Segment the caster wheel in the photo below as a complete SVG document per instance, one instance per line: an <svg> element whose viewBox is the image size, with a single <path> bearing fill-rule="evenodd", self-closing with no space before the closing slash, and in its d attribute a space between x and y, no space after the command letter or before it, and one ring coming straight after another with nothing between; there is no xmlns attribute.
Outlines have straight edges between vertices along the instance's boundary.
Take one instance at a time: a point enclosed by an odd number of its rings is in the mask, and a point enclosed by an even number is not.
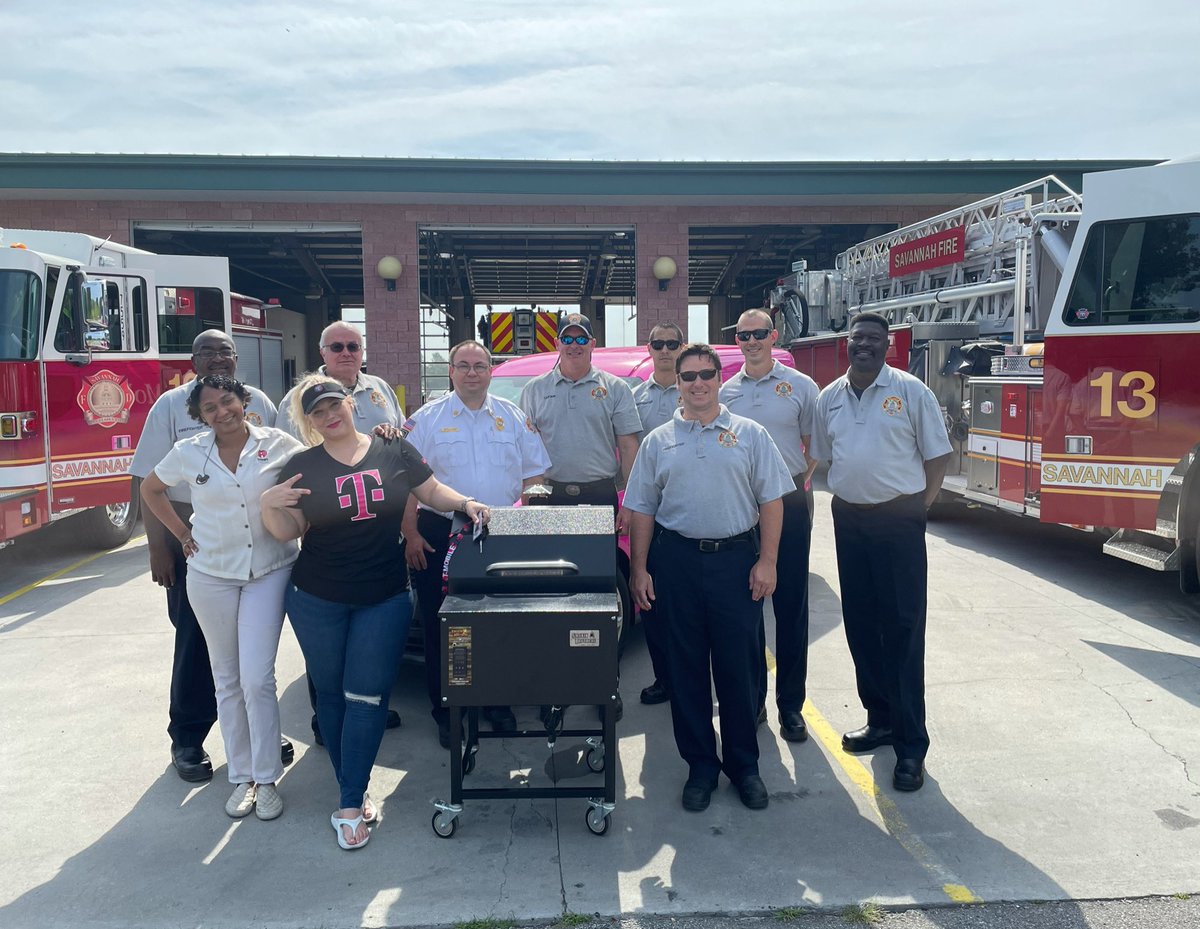
<svg viewBox="0 0 1200 929"><path fill-rule="evenodd" d="M457 827L457 817L450 818L440 811L436 811L433 815L431 823L432 828L435 834L442 838L449 839L455 834Z"/></svg>
<svg viewBox="0 0 1200 929"><path fill-rule="evenodd" d="M464 776L471 774L475 768L476 764L476 754L473 750L465 756L463 760L463 772Z"/></svg>
<svg viewBox="0 0 1200 929"><path fill-rule="evenodd" d="M589 831L598 836L604 835L608 831L610 818L597 809L593 808L589 808L586 813L585 821Z"/></svg>
<svg viewBox="0 0 1200 929"><path fill-rule="evenodd" d="M605 754L603 749L592 748L587 753L585 757L586 764L591 771L599 773L605 770Z"/></svg>

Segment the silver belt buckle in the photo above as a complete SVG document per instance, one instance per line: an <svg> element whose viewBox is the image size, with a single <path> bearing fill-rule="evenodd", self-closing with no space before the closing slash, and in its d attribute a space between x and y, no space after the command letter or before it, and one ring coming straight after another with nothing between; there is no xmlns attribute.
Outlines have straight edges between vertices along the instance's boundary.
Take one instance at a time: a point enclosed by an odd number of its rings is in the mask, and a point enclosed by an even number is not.
<svg viewBox="0 0 1200 929"><path fill-rule="evenodd" d="M721 544L718 540L703 539L699 541L699 550L703 553L715 553L720 550Z"/></svg>
<svg viewBox="0 0 1200 929"><path fill-rule="evenodd" d="M563 487L565 493L569 496L579 496L581 492L581 487L577 484L565 484Z"/></svg>

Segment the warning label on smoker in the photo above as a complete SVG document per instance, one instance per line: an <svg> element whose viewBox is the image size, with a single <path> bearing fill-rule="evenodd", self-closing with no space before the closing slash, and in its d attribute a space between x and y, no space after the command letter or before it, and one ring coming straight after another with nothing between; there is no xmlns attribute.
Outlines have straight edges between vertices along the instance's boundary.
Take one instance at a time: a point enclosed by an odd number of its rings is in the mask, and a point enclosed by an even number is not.
<svg viewBox="0 0 1200 929"><path fill-rule="evenodd" d="M569 635L570 638L569 643L571 648L580 647L599 647L599 630L570 630Z"/></svg>

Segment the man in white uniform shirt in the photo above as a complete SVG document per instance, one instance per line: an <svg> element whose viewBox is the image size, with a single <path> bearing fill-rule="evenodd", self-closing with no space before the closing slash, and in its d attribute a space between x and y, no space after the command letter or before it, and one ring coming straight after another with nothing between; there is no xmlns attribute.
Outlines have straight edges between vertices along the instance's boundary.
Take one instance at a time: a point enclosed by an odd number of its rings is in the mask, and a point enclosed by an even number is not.
<svg viewBox="0 0 1200 929"><path fill-rule="evenodd" d="M550 464L544 445L516 404L488 393L492 375L491 354L481 343L470 339L451 348L449 372L453 392L420 408L403 424L408 441L423 455L437 480L491 507L513 506L520 499L525 488L539 482ZM449 711L441 705L440 674L443 661L438 614L443 601L442 568L450 541L451 515L419 507L411 495L401 528L406 542L406 555L424 634L427 687L442 746L449 747ZM485 707L484 714L496 731L513 731L517 725L509 707Z"/></svg>
<svg viewBox="0 0 1200 929"><path fill-rule="evenodd" d="M842 736L842 748L849 753L869 752L883 745L894 745L897 761L892 782L897 790L914 791L922 788L929 738L925 723L924 668L927 587L926 512L939 492L951 450L943 414L932 391L916 377L885 364L890 328L884 316L863 312L852 320L848 338L849 371L821 391L814 420L811 456L831 462L827 484L834 495L832 507L845 633L855 667L858 692L867 714L867 725Z"/></svg>
<svg viewBox="0 0 1200 929"><path fill-rule="evenodd" d="M181 778L192 783L210 780L214 770L202 744L217 719L215 689L207 646L186 592L187 562L178 540L168 532L148 508L142 508L153 581L166 589L168 614L175 631L170 695L168 732L172 743L172 762ZM160 395L149 411L129 472L140 480L147 477L180 439L189 438L209 428L189 415L186 402L193 385L191 380ZM193 342L192 364L196 376L221 375L236 377L237 355L232 337L220 330L212 329L201 332ZM246 421L255 426L275 426L276 407L260 389L246 385L252 397L246 408ZM185 524L192 518L190 489L186 482L168 489L168 498ZM285 738L280 752L286 765L293 759L293 747Z"/></svg>

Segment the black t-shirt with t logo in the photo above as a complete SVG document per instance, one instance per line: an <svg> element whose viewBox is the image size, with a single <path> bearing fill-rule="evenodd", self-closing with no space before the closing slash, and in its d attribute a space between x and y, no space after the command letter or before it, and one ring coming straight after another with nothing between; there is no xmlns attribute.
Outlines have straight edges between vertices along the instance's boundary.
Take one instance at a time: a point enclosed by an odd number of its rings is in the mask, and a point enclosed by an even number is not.
<svg viewBox="0 0 1200 929"><path fill-rule="evenodd" d="M412 488L425 482L433 474L417 450L404 439L387 443L375 435L363 459L351 467L338 462L320 445L295 454L280 472L280 484L299 472L302 476L294 486L312 491L301 498L299 506L310 526L302 541L300 554L290 578L298 588L317 597L339 603L376 604L408 589L408 576L400 530L407 499Z"/></svg>

